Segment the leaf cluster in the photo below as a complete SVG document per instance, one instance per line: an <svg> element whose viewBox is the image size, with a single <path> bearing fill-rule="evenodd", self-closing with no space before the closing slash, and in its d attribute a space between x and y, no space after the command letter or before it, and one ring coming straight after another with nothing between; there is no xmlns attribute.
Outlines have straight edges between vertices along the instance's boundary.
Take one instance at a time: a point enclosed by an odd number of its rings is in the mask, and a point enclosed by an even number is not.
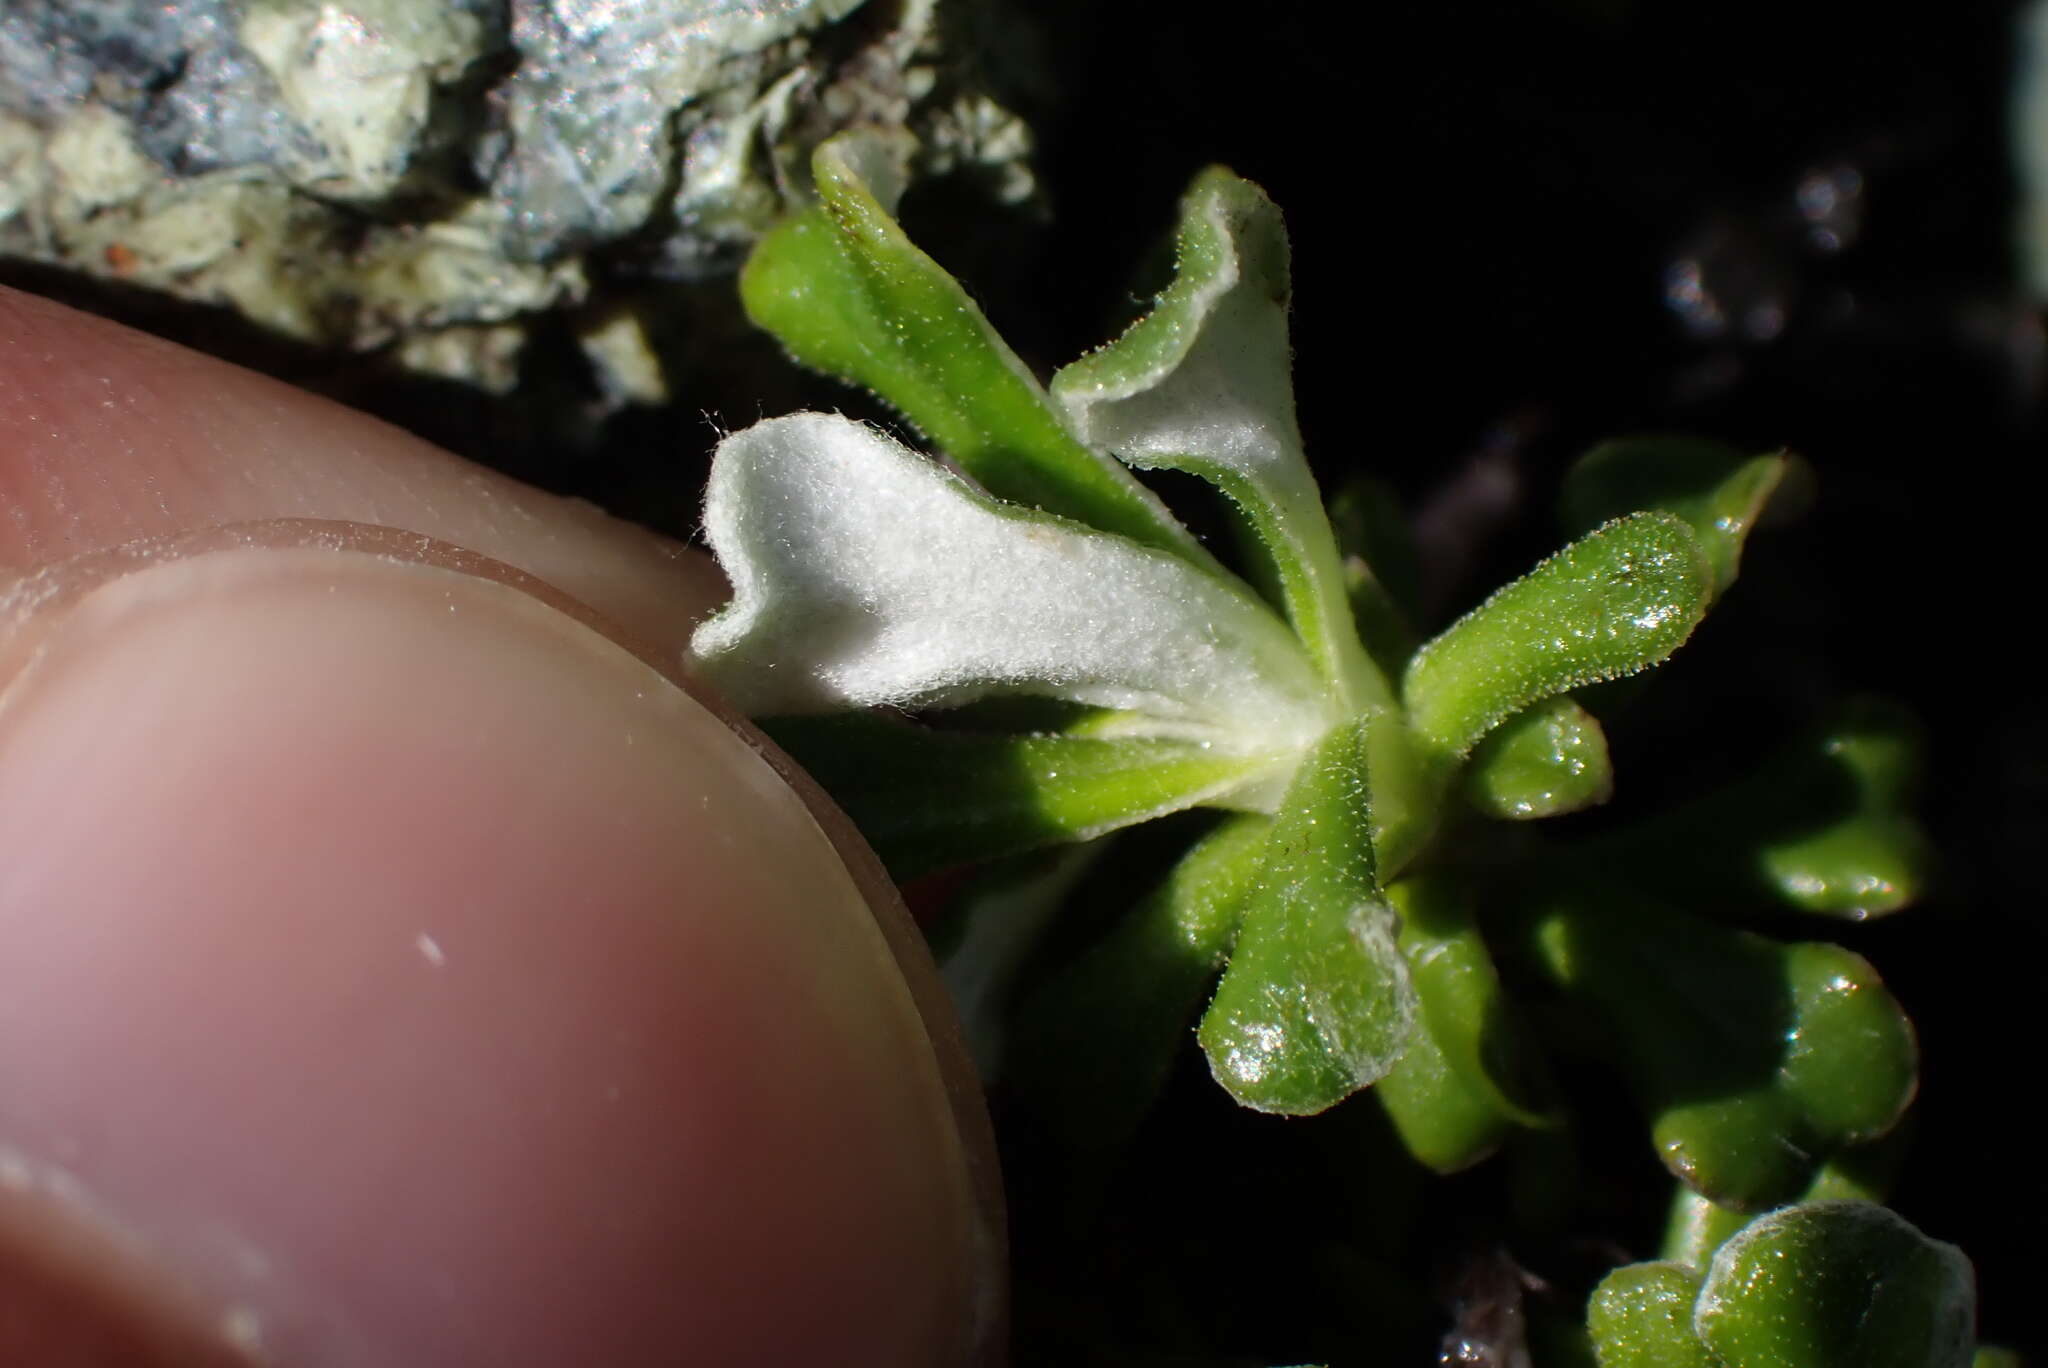
<svg viewBox="0 0 2048 1368"><path fill-rule="evenodd" d="M736 597L695 639L695 664L823 782L901 879L1006 860L992 896L965 899L947 957L983 1065L1075 1153L1129 1146L1193 1027L1213 1078L1243 1107L1288 1115L1320 1114L1363 1092L1419 1167L1454 1174L1505 1148L1571 1141L1557 1063L1589 1059L1626 1085L1681 1198L1686 1255L1617 1272L1547 1354L1561 1363L1847 1364L1842 1327L1862 1287L1882 1288L1884 1363L1963 1364L1971 1346L1968 1263L1875 1205L1882 1183L1841 1192L1834 1176L1898 1128L1918 1085L1912 1025L1868 961L1837 945L1763 933L1794 913L1861 920L1903 909L1927 880L1928 852L1909 810L1917 743L1911 722L1881 702L1852 703L1728 790L1588 836L1544 839L1533 824L1604 803L1615 788L1606 728L1632 701L1625 680L1669 659L1737 578L1744 544L1791 462L1673 437L1613 441L1578 462L1560 500L1567 544L1424 640L1398 535L1369 484L1345 489L1326 511L1295 424L1288 344L1289 252L1280 214L1261 191L1218 167L1199 176L1182 202L1174 280L1126 334L1039 384L959 286L890 217L891 148L845 135L815 155L816 202L765 239L742 279L746 307L801 362L879 394L944 460L831 414L773 419L726 439L714 462L704 525ZM1114 832L1195 808L1217 814L1149 890L1063 955L1032 931L1093 861L1117 860ZM1226 567L1134 472L1173 470L1211 485L1234 516L1244 573Z"/></svg>

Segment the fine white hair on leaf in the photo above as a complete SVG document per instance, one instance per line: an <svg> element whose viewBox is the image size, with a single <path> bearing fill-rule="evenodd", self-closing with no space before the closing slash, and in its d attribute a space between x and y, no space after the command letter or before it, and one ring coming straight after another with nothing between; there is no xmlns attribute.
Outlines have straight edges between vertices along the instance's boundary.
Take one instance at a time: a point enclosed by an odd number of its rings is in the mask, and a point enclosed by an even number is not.
<svg viewBox="0 0 2048 1368"><path fill-rule="evenodd" d="M1275 614L1247 590L1162 552L1058 518L994 501L958 477L868 427L839 416L809 413L763 421L724 440L714 458L705 505L706 538L735 587L734 601L697 631L691 648L700 674L757 717L880 705L919 708L956 706L986 695L1027 693L1137 712L1246 750L1292 750L1307 745L1329 724L1324 691L1295 638Z"/></svg>
<svg viewBox="0 0 2048 1368"><path fill-rule="evenodd" d="M1313 658L1354 706L1391 702L1391 692L1357 644L1337 549L1302 444L1294 407L1288 339L1288 244L1279 212L1260 189L1213 167L1199 178L1184 202L1177 276L1150 313L1116 341L1059 371L1051 388L1071 430L1086 443L1135 467L1182 470L1212 483L1237 505L1274 561L1289 614Z"/></svg>

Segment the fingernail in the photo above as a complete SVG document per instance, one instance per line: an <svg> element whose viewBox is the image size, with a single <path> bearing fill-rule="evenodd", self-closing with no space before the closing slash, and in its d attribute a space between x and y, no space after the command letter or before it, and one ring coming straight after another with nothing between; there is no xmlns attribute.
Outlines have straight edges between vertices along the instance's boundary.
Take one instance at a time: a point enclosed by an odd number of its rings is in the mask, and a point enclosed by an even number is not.
<svg viewBox="0 0 2048 1368"><path fill-rule="evenodd" d="M326 547L204 551L28 598L44 605L0 652L0 916L0 1337L17 1286L32 1345L60 1345L121 1323L162 1350L294 1364L961 1363L984 1351L1000 1255L932 1038L875 914L803 803L723 721L634 654L529 592L469 572Z"/></svg>

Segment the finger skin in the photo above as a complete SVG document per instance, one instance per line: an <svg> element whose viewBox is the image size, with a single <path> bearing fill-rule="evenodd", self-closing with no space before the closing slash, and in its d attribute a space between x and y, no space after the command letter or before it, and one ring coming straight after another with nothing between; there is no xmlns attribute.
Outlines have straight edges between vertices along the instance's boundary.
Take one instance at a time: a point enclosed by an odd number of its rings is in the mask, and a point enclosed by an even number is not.
<svg viewBox="0 0 2048 1368"><path fill-rule="evenodd" d="M553 584L650 643L679 652L692 626L727 596L722 580L707 559L579 502L548 495L464 462L375 419L164 341L0 286L0 576L109 546L225 523L272 518L319 518L402 528L490 556Z"/></svg>
<svg viewBox="0 0 2048 1368"><path fill-rule="evenodd" d="M864 851L723 717L677 684L673 663L690 621L720 590L701 563L638 530L464 466L380 424L216 363L21 296L0 297L0 563L22 572L0 640L0 1346L5 1346L7 1259L96 1276L207 1349L258 1343L279 1362L991 1362L1001 1235L986 1128L921 949ZM423 541L406 551L378 532L308 548L304 524L207 546L209 527L271 516L369 519L496 556L544 583ZM141 534L170 565L98 566L73 594L43 592L83 562ZM253 1259L223 1256L218 1232L232 1227Z"/></svg>

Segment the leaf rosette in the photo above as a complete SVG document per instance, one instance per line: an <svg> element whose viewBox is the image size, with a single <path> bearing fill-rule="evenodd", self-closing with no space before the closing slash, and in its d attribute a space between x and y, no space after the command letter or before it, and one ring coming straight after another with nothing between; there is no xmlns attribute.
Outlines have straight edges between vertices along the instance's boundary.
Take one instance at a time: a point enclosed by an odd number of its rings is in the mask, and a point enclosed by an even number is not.
<svg viewBox="0 0 2048 1368"><path fill-rule="evenodd" d="M1131 1132L1195 1014L1212 1073L1245 1106L1311 1114L1372 1085L1411 1154L1440 1171L1473 1164L1514 1133L1558 1124L1544 1056L1515 1001L1519 983L1622 1023L1636 1043L1622 1062L1672 1167L1718 1201L1765 1202L1797 1190L1836 1147L1866 1142L1896 1120L1914 1086L1911 1030L1866 963L1824 946L1779 947L1745 931L1694 935L1676 912L1630 919L1625 882L1686 832L1682 815L1585 845L1599 885L1560 877L1573 852L1543 848L1530 879L1503 878L1485 831L1594 806L1614 791L1602 712L1617 699L1605 685L1667 660L1735 579L1744 542L1788 468L1786 459L1659 437L1606 444L1580 462L1566 485L1567 545L1417 646L1401 530L1356 487L1327 514L1296 423L1288 333L1290 250L1280 214L1260 189L1218 167L1200 174L1182 201L1173 280L1123 336L1039 383L946 270L911 243L891 216L895 148L865 135L842 135L814 156L815 201L760 244L741 280L746 307L799 361L877 394L931 450L840 415L770 418L723 440L714 459L703 526L735 597L693 640L694 665L821 780L901 879L1085 841L1188 808L1224 812L1156 889L1064 961L1032 969L1037 936L966 931L954 956L992 1033L982 1059L1066 1119L1074 1143L1114 1143ZM1882 738L1844 753L1872 798L1844 818L1843 836L1780 836L1760 814L1741 836L1782 888L1888 888L1886 911L1911 895L1895 834L1912 834ZM1772 1011L1731 1025L1718 998L1678 1018L1629 979L1630 967L1697 941L1744 971L1717 989L1739 1015L1747 993ZM1747 1043L1796 1019L1804 1032L1786 1084L1739 1078L1723 1098L1685 1052L1718 1032ZM1220 493L1242 555L1228 568L1137 475L1154 469L1195 477ZM1021 927L1045 920L1018 909L1066 897L1080 875L1065 863L1004 881L988 912ZM1794 1157L1753 1175L1730 1136L1760 1116ZM1886 1081L1847 1098L1835 1081L1858 1070ZM1856 985L1854 1013L1832 1008L1836 980Z"/></svg>

